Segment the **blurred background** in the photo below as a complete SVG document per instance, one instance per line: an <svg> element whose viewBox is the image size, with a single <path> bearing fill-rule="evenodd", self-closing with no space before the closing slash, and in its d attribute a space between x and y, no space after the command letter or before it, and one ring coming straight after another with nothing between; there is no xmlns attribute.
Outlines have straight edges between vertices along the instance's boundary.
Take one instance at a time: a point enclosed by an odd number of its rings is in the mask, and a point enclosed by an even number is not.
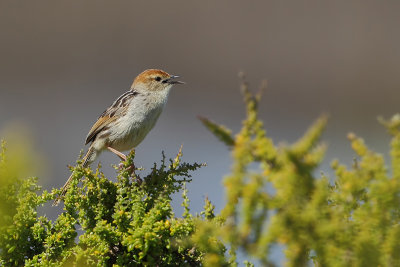
<svg viewBox="0 0 400 267"><path fill-rule="evenodd" d="M166 108L155 127L137 149L136 165L148 169L161 159L161 151L165 151L167 157L174 157L182 143L185 161L207 162L208 166L193 174L193 181L188 187L193 211L199 212L207 195L220 210L224 201L222 177L229 173L231 161L229 150L202 126L196 115L202 115L238 131L245 114L239 87L238 71L244 71L253 91L257 91L263 79L268 81L260 112L268 133L275 142L294 142L322 112L330 113L330 120L324 139L330 147L321 169L329 174L329 164L333 158L340 158L343 163L350 164L354 156L345 136L350 130L362 136L371 148L387 155L389 138L376 119L379 114L387 118L400 110L400 1L394 1L198 1L44 1L0 1L0 134L18 125L19 131L28 132L33 137L36 153L45 159L47 167L40 180L46 189L62 186L69 175L68 164L73 164L84 147L85 137L98 116L120 95L128 90L134 77L146 68L160 68L172 74L180 75L187 84L173 89ZM111 164L117 164L118 158L106 151L99 159L107 176L115 174ZM181 199L177 198L174 203L179 212ZM47 213L62 211L60 206Z"/></svg>

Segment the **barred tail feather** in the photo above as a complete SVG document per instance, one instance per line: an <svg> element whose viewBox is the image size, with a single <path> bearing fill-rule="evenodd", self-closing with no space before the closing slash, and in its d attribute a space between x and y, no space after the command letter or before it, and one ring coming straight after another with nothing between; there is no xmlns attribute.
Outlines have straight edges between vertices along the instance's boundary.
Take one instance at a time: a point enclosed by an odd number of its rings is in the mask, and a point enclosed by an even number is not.
<svg viewBox="0 0 400 267"><path fill-rule="evenodd" d="M90 146L84 158L83 159L82 167L84 167L84 168L91 164L95 159L97 155L97 151L92 147L94 146ZM52 205L53 206L57 206L61 201L65 195L68 189L73 177L73 173L72 173L64 185L61 193L55 200Z"/></svg>
<svg viewBox="0 0 400 267"><path fill-rule="evenodd" d="M97 151L92 147L94 146L90 146L88 150L88 151L83 159L83 160L82 166L85 168L93 162L97 156Z"/></svg>

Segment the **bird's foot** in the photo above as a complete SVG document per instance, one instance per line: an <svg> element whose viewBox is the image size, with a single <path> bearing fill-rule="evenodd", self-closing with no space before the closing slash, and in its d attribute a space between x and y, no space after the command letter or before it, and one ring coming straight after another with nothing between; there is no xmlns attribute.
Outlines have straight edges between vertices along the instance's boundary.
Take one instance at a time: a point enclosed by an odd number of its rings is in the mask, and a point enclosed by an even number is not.
<svg viewBox="0 0 400 267"><path fill-rule="evenodd" d="M139 185L143 182L141 178L135 173L136 168L133 162L132 163L130 166L126 167L126 169L131 177L135 177L136 180ZM127 159L126 155L115 149L111 147L108 147L106 148L115 154L123 161L126 161ZM119 168L121 169L125 168L124 162L123 164L122 162L119 164Z"/></svg>
<svg viewBox="0 0 400 267"><path fill-rule="evenodd" d="M142 180L136 173L136 171L135 173L136 168L134 164L135 163L133 163L127 167L125 167L124 162L123 164L122 161L119 165L119 169L123 169L126 168L125 169L133 179L134 177L136 181L139 185L142 184L143 181Z"/></svg>

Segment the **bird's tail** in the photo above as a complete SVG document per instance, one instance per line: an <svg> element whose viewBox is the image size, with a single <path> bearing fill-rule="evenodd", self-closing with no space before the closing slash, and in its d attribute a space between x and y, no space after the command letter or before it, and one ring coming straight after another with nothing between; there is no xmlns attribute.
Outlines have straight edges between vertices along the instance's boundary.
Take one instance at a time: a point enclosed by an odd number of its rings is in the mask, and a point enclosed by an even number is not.
<svg viewBox="0 0 400 267"><path fill-rule="evenodd" d="M86 154L83 159L82 167L84 168L86 167L94 161L97 155L97 151L92 147L94 146L90 146ZM61 201L65 195L68 189L73 177L73 173L72 173L64 185L61 193L55 200L52 205L53 206L57 206Z"/></svg>

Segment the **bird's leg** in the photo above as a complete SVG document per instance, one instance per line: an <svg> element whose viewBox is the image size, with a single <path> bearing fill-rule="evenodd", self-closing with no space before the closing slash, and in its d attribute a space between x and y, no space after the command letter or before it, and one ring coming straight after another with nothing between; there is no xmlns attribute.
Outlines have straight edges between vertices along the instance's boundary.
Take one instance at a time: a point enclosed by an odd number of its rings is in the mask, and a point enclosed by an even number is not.
<svg viewBox="0 0 400 267"><path fill-rule="evenodd" d="M121 160L125 161L127 160L126 155L115 149L111 147L107 147L108 151L109 150L118 156Z"/></svg>
<svg viewBox="0 0 400 267"><path fill-rule="evenodd" d="M121 160L126 161L127 159L126 155L115 149L111 147L107 147L107 149L117 155ZM131 166L128 167L127 170L130 174L131 175L135 176L139 182L140 183L141 183L141 179L136 175L135 170L136 168L133 162L132 162ZM123 163L120 163L119 167L121 168L123 167Z"/></svg>

